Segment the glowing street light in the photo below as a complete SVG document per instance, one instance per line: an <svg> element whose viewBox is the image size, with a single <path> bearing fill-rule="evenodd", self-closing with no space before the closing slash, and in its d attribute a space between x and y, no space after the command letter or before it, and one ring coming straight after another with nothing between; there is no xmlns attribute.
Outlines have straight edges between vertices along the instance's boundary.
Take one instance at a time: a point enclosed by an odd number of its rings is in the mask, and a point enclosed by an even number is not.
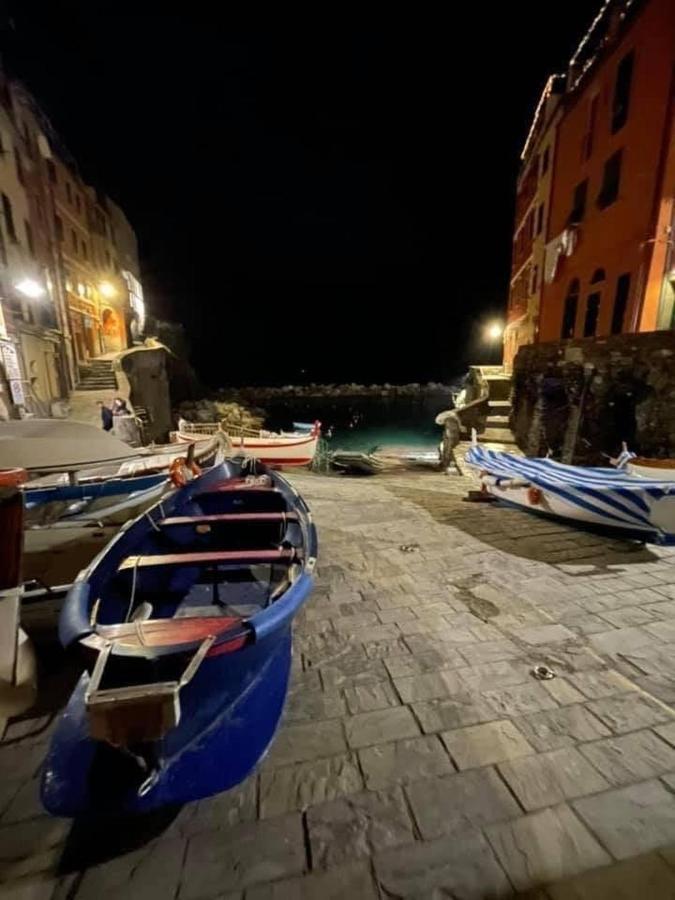
<svg viewBox="0 0 675 900"><path fill-rule="evenodd" d="M14 285L15 289L25 296L32 299L37 299L45 294L45 289L40 283L33 279L29 278L25 278Z"/></svg>
<svg viewBox="0 0 675 900"><path fill-rule="evenodd" d="M99 290L102 296L109 299L113 298L117 292L113 284L108 281L102 281L99 285Z"/></svg>
<svg viewBox="0 0 675 900"><path fill-rule="evenodd" d="M488 324L485 329L485 337L487 341L493 342L501 339L504 330L502 322L496 321Z"/></svg>

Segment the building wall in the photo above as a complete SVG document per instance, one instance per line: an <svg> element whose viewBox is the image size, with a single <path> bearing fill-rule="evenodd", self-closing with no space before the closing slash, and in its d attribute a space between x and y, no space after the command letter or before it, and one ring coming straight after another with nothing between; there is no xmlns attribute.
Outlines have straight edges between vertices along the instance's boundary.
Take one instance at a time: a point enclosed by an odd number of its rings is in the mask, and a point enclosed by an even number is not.
<svg viewBox="0 0 675 900"><path fill-rule="evenodd" d="M134 232L119 208L114 206L126 230L121 242L125 259L121 264L107 199L84 182L74 162L33 97L19 82L9 78L0 70L0 299L0 419L12 415L51 415L54 400L65 397L78 381L78 367L103 353L126 349L130 342L127 324L132 312L126 276L129 253L141 296ZM28 296L16 287L29 280L39 296Z"/></svg>
<svg viewBox="0 0 675 900"><path fill-rule="evenodd" d="M576 92L566 97L564 115L559 126L549 232L554 238L570 227L575 188L587 178L588 184L585 213L575 230L576 245L570 256L563 257L553 282L544 286L538 340L549 341L561 338L566 297L574 280L578 278L579 290L573 337L583 337L589 294L601 294L595 335L608 335L612 330L616 296L620 275L631 276L626 310L621 322L614 321L615 331L649 330L656 327L658 302L642 309L656 234L656 213L660 209L664 171L661 163L665 144L671 139L673 65L675 61L675 4L670 0L650 0L644 4L627 31L606 55L591 69ZM623 126L612 134L611 119L618 64L632 51L634 56L627 120ZM618 199L602 210L598 202L606 161L619 150L622 154ZM667 190L672 198L674 184L667 184ZM663 280L663 268L657 279ZM593 274L599 279L592 285Z"/></svg>
<svg viewBox="0 0 675 900"><path fill-rule="evenodd" d="M548 238L551 188L555 158L559 97L552 93L544 102L541 121L527 146L522 173L518 181L507 323L504 336L504 368L510 372L519 347L537 340L543 279L545 247Z"/></svg>

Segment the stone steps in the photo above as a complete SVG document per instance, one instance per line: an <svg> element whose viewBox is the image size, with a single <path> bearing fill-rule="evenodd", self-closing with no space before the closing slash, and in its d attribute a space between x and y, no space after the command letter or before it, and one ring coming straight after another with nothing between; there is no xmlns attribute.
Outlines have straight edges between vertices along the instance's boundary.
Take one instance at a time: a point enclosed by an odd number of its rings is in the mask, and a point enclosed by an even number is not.
<svg viewBox="0 0 675 900"><path fill-rule="evenodd" d="M115 391L117 388L117 382L114 370L112 360L93 360L89 363L79 367L79 377L77 389L87 391L110 390Z"/></svg>

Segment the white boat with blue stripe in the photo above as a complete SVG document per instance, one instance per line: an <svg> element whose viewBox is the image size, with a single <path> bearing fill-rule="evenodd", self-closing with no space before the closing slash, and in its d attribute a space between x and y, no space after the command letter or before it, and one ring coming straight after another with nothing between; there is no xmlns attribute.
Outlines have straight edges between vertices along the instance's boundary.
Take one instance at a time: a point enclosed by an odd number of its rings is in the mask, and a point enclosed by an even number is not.
<svg viewBox="0 0 675 900"><path fill-rule="evenodd" d="M621 532L623 536L661 544L675 544L675 482L667 479L647 478L631 474L619 468L586 467L567 465L544 458L527 458L508 453L495 451L474 443L466 457L466 463L478 470L483 489L498 499L533 512ZM619 466L628 460L619 458Z"/></svg>

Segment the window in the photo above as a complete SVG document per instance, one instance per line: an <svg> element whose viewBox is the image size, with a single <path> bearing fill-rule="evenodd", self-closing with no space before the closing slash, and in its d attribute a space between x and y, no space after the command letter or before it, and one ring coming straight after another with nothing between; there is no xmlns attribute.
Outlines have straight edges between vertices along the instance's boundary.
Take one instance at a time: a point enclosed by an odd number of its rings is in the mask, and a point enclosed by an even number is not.
<svg viewBox="0 0 675 900"><path fill-rule="evenodd" d="M80 194L76 195L76 208L78 212L81 212L81 199Z"/></svg>
<svg viewBox="0 0 675 900"><path fill-rule="evenodd" d="M47 160L47 167L48 171L49 179L52 184L57 184L57 175L56 168L52 160Z"/></svg>
<svg viewBox="0 0 675 900"><path fill-rule="evenodd" d="M588 186L588 178L577 185L574 191L572 209L568 220L568 224L577 224L583 221L585 215Z"/></svg>
<svg viewBox="0 0 675 900"><path fill-rule="evenodd" d="M74 229L71 229L71 241L72 247L75 252L77 252L78 246L78 244L77 235Z"/></svg>
<svg viewBox="0 0 675 900"><path fill-rule="evenodd" d="M620 334L623 330L625 314L628 302L631 278L630 273L624 273L618 277L615 296L611 327L611 334Z"/></svg>
<svg viewBox="0 0 675 900"><path fill-rule="evenodd" d="M594 336L596 333L600 304L601 294L598 290L589 295L587 299L586 309L584 321L584 329L583 333L584 337Z"/></svg>
<svg viewBox="0 0 675 900"><path fill-rule="evenodd" d="M616 201L618 197L621 173L622 155L622 149L615 153L605 162L603 174L603 180L601 188L597 198L597 204L600 209L605 209Z"/></svg>
<svg viewBox="0 0 675 900"><path fill-rule="evenodd" d="M628 115L634 58L634 54L631 50L619 63L617 69L612 105L611 130L613 135L625 125Z"/></svg>
<svg viewBox="0 0 675 900"><path fill-rule="evenodd" d="M587 160L591 157L593 148L595 127L597 113L598 97L596 95L590 99L588 110L587 129L582 142L582 159Z"/></svg>
<svg viewBox="0 0 675 900"><path fill-rule="evenodd" d="M549 168L550 157L548 145L544 150L542 155L541 162L541 175L543 176L547 172Z"/></svg>
<svg viewBox="0 0 675 900"><path fill-rule="evenodd" d="M11 202L6 194L2 193L2 201L3 213L7 235L12 243L17 243L17 238L14 223Z"/></svg>
<svg viewBox="0 0 675 900"><path fill-rule="evenodd" d="M537 290L538 284L538 266L534 265L532 269L530 290L530 294L534 294Z"/></svg>
<svg viewBox="0 0 675 900"><path fill-rule="evenodd" d="M68 182L66 182L66 191L67 199L69 203L72 203L72 193L71 184Z"/></svg>
<svg viewBox="0 0 675 900"><path fill-rule="evenodd" d="M565 301L564 311L561 332L561 338L566 339L573 338L574 335L577 311L580 288L578 279L574 279L570 284Z"/></svg>
<svg viewBox="0 0 675 900"><path fill-rule="evenodd" d="M61 242L63 241L64 234L63 225L61 218L55 214L54 219L55 232L57 240Z"/></svg>
<svg viewBox="0 0 675 900"><path fill-rule="evenodd" d="M24 227L28 249L31 257L35 257L34 243L32 230L29 222L24 219Z"/></svg>
<svg viewBox="0 0 675 900"><path fill-rule="evenodd" d="M82 255L85 260L88 260L88 249L87 244L83 241L81 241L81 251Z"/></svg>
<svg viewBox="0 0 675 900"><path fill-rule="evenodd" d="M544 205L540 204L537 210L536 225L536 232L535 232L537 236L541 234L543 227L543 223Z"/></svg>
<svg viewBox="0 0 675 900"><path fill-rule="evenodd" d="M25 184L25 177L21 155L19 150L15 146L14 150L16 167L17 177L19 181L22 185Z"/></svg>
<svg viewBox="0 0 675 900"><path fill-rule="evenodd" d="M606 277L604 268L599 268L594 271L590 284L595 284L604 282Z"/></svg>

